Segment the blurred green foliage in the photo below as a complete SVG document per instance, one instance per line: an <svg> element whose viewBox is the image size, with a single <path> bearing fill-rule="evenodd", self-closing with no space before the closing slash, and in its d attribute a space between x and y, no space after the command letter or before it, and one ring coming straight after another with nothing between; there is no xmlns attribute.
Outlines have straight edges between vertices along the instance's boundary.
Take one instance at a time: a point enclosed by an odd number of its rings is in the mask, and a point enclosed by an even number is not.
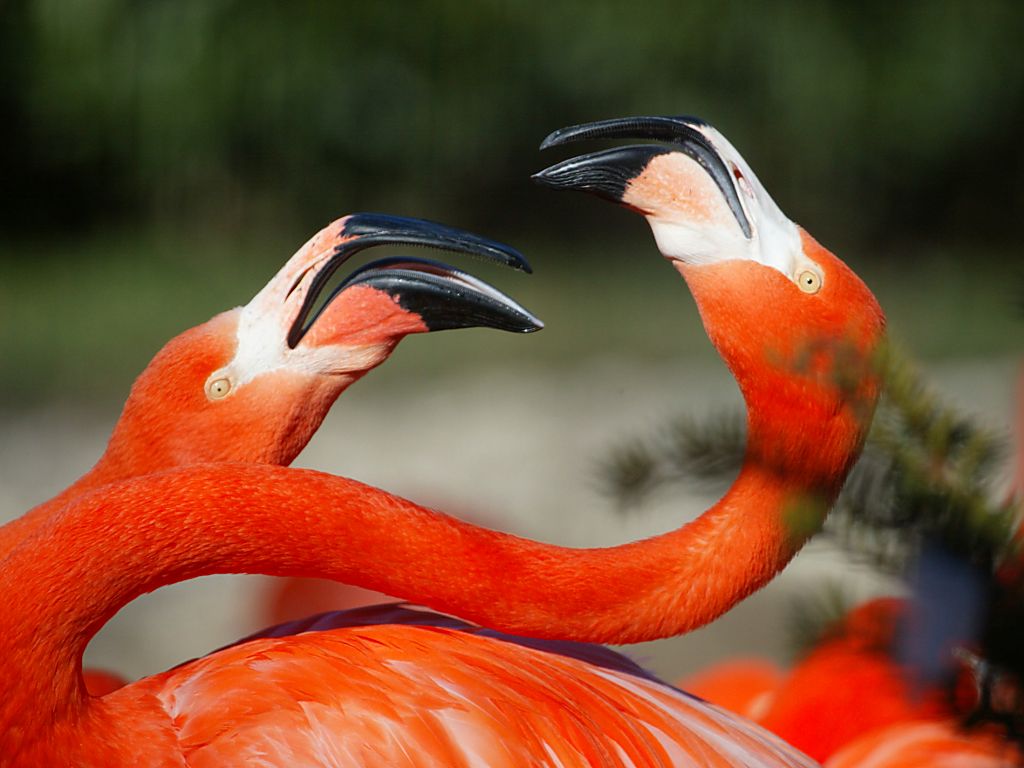
<svg viewBox="0 0 1024 768"><path fill-rule="evenodd" d="M1024 56L1019 55L1024 6L1014 2L724 2L515 2L285 3L268 0L0 0L0 358L0 404L72 391L75 397L120 391L169 335L247 297L318 227L347 211L376 210L433 218L476 229L521 247L538 270L527 286L505 274L491 276L548 321L548 330L519 347L472 343L473 334L455 336L463 361L522 352L525 360L559 360L603 350L650 356L708 349L679 284L666 278L641 221L589 200L533 188L527 175L562 156L536 150L546 132L573 122L630 114L697 114L713 122L739 147L784 209L869 279L897 328L919 354L992 354L1010 349L1008 273L1020 268L1018 224L1024 205Z"/></svg>
<svg viewBox="0 0 1024 768"><path fill-rule="evenodd" d="M749 158L784 209L828 242L909 239L989 241L1011 238L1024 203L1024 59L1020 53L1024 6L1015 2L730 2L699 0L628 4L602 0L535 2L280 3L269 0L6 0L1 4L0 58L5 76L0 102L0 161L6 197L0 215L5 228L66 230L125 217L200 217L239 227L271 215L321 223L346 210L375 208L427 214L481 227L510 219L551 231L563 226L526 183L527 172L545 163L535 148L547 131L572 122L628 114L697 113L718 125Z"/></svg>

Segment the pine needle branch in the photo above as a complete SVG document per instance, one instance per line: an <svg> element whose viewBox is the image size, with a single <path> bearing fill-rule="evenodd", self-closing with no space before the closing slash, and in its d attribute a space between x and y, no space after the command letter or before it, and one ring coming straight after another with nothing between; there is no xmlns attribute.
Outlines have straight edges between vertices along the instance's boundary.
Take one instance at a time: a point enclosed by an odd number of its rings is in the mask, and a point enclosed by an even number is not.
<svg viewBox="0 0 1024 768"><path fill-rule="evenodd" d="M935 540L977 564L994 562L1005 555L1015 523L1015 509L991 502L990 479L1005 455L1005 440L938 399L904 356L890 349L879 359L886 387L861 457L851 473L825 528L845 550L885 571L900 573L925 540ZM738 412L723 412L702 420L687 416L677 418L648 438L634 438L609 454L601 470L605 490L623 513L640 506L656 492L686 484L722 485L738 473L745 446L744 419Z"/></svg>

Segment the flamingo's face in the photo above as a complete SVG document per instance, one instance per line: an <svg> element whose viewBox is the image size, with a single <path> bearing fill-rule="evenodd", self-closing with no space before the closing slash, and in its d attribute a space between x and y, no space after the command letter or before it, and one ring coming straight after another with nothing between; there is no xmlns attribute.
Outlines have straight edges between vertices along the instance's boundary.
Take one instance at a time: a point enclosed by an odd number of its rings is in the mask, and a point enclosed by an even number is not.
<svg viewBox="0 0 1024 768"><path fill-rule="evenodd" d="M823 287L825 269L805 247L801 230L782 213L744 159L719 131L699 119L684 117L653 117L610 120L562 129L545 139L544 147L590 138L644 137L666 140L671 144L620 147L563 161L534 176L548 186L586 190L640 212L648 220L662 255L682 265L703 266L743 260L774 269L804 293L815 294Z"/></svg>
<svg viewBox="0 0 1024 768"><path fill-rule="evenodd" d="M528 271L526 261L511 248L466 232L423 221L373 214L356 214L333 222L307 242L245 307L226 312L170 341L136 382L111 445L132 450L131 464L149 469L209 461L290 462L312 437L334 400L351 383L388 358L397 343L407 334L462 327L483 326L518 332L536 331L542 324L524 308L489 285L440 262L408 258L381 259L354 271L326 299L320 295L335 271L352 253L377 244L415 244L474 254Z"/></svg>
<svg viewBox="0 0 1024 768"><path fill-rule="evenodd" d="M609 120L558 130L546 139L542 147L591 138L656 138L669 143L619 147L566 160L536 174L535 179L550 187L588 191L637 211L648 220L661 253L683 274L698 302L709 334L733 369L793 351L794 346L816 344L822 339L850 338L858 344L874 345L881 331L882 315L874 298L855 274L782 213L740 154L716 129L697 119L681 117L641 117Z"/></svg>
<svg viewBox="0 0 1024 768"><path fill-rule="evenodd" d="M718 131L692 118L653 118L611 120L565 129L552 134L543 146L596 137L661 139L668 144L621 147L567 160L539 173L535 178L549 186L589 191L640 212L650 223L660 251L684 277L697 303L709 337L732 371L748 404L748 429L760 457L778 473L792 473L821 486L823 499L838 491L833 478L844 477L871 420L879 386L874 352L883 334L884 318L871 292L848 267L782 214L743 159ZM807 419L833 426L830 437L798 429ZM818 525L821 508L816 501L800 518Z"/></svg>

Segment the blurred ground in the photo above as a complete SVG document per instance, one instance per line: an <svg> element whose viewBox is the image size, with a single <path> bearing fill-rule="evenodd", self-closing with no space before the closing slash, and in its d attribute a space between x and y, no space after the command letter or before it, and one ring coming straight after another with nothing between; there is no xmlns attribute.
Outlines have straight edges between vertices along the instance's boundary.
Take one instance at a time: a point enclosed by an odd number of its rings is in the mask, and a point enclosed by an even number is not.
<svg viewBox="0 0 1024 768"><path fill-rule="evenodd" d="M396 358L345 394L298 464L354 477L457 514L472 515L496 527L572 546L609 545L673 528L712 501L698 494L664 499L626 520L597 492L596 463L617 440L648 429L670 415L739 404L738 392L724 368L703 358L694 363L675 356L662 362L609 357L583 360L560 367L523 364L477 370L463 365L454 373L435 372L416 384ZM113 620L90 647L85 661L135 675L155 671L222 645L254 629L255 601L264 581L259 578L223 576L202 579L158 591L135 602ZM865 568L849 563L823 542L805 550L775 583L710 627L683 638L632 647L631 654L663 675L674 676L718 658L757 651L783 660L787 653L787 622L794 600L814 597L827 575L857 596L885 586ZM0 519L7 519L55 493L87 469L101 451L117 413L116 407L52 406L27 407L6 413L0 422ZM1015 361L1008 357L945 360L926 367L940 390L994 427L1007 425ZM434 338L408 340L407 345L435 349Z"/></svg>

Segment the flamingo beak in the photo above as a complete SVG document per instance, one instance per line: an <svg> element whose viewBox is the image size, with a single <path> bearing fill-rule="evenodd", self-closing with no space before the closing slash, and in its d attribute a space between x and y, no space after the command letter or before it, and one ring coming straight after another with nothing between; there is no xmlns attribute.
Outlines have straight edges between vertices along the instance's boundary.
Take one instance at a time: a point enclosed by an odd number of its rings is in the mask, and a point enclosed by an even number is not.
<svg viewBox="0 0 1024 768"><path fill-rule="evenodd" d="M670 142L663 145L637 145L614 148L565 160L535 174L532 178L540 184L553 188L585 191L638 210L647 216L652 213L628 194L632 186L657 157L679 151L697 163L708 175L723 196L744 237L749 240L752 236L752 227L737 187L736 169L728 166L720 151L709 138L707 125L695 117L632 117L600 121L563 128L552 133L541 144L541 150L577 141L608 138L646 138Z"/></svg>
<svg viewBox="0 0 1024 768"><path fill-rule="evenodd" d="M349 289L361 286L383 293L420 323L416 329L429 331L467 327L487 327L522 333L535 331L544 326L539 320L515 301L482 281L443 263L422 259L392 258L375 261L357 270L343 280L315 313L314 308L329 280L342 264L357 252L373 246L402 244L429 247L473 255L527 272L531 271L524 257L508 246L462 230L423 220L372 213L362 213L349 216L331 225L313 239L295 258L306 252L315 252L314 257L301 259L305 264L295 277L286 299L297 306L288 330L287 343L294 350L313 326L337 315L336 299ZM406 322L403 327L407 333L418 324ZM334 235L323 236L330 229Z"/></svg>
<svg viewBox="0 0 1024 768"><path fill-rule="evenodd" d="M398 334L475 327L486 327L518 333L529 333L543 328L542 322L514 300L483 281L438 261L405 257L396 257L374 261L356 270L343 280L315 313L311 314L299 333L299 318L293 328L299 344L313 330L312 344L322 345L332 330L323 326L335 326L333 330L349 325L339 313L344 314L348 308L344 298L360 292L354 289L371 289L371 295L377 298L378 317ZM373 313L364 297L362 305L361 322L365 324Z"/></svg>

